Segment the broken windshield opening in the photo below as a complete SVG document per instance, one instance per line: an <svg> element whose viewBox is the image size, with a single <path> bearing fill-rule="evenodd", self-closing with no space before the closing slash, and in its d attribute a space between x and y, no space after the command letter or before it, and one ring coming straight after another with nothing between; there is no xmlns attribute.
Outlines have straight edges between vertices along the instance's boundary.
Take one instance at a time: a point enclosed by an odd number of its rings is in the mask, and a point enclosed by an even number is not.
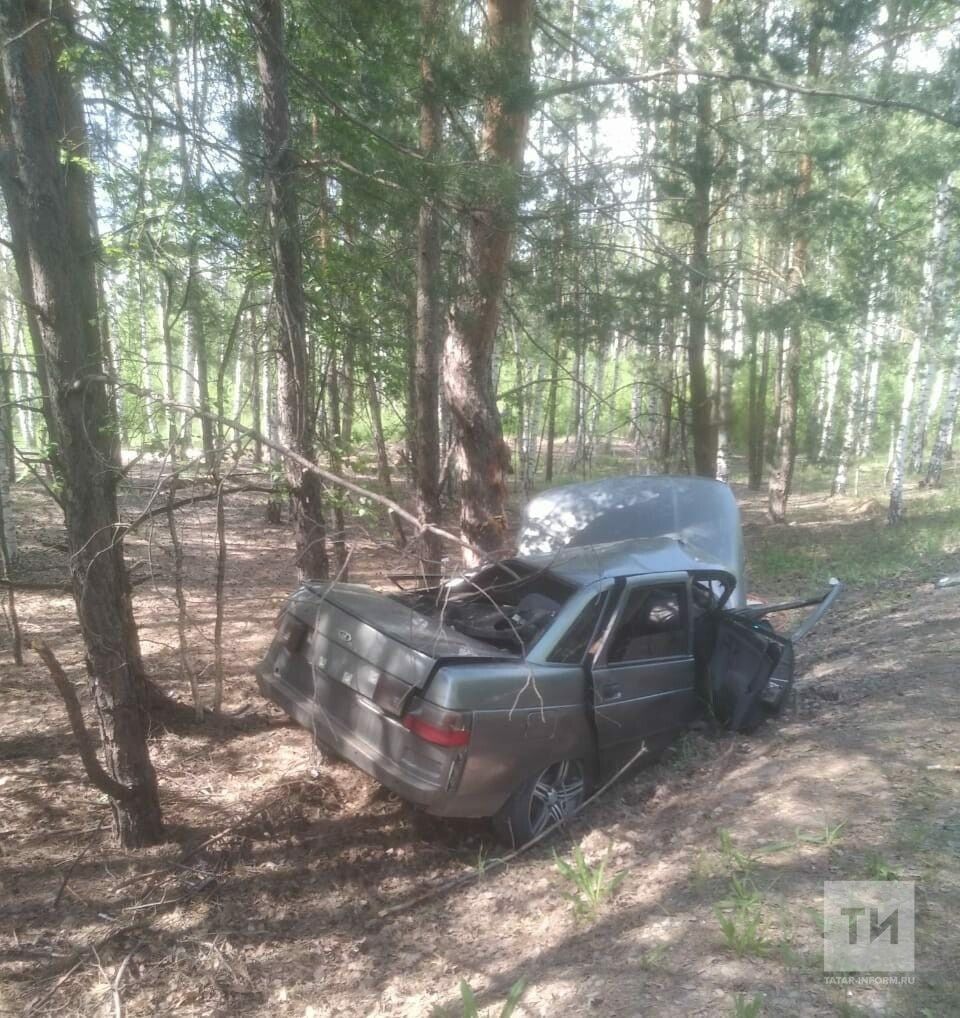
<svg viewBox="0 0 960 1018"><path fill-rule="evenodd" d="M550 625L575 588L547 570L535 569L517 559L491 565L474 574L431 589L390 595L394 599L429 617L442 620L443 624L469 637L517 654L526 654Z"/></svg>

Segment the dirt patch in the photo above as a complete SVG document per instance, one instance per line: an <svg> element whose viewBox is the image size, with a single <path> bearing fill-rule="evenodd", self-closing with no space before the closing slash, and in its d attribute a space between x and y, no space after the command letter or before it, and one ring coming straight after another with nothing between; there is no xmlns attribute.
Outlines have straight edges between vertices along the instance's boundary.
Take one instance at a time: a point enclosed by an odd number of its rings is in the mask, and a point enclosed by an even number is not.
<svg viewBox="0 0 960 1018"><path fill-rule="evenodd" d="M748 739L695 731L682 738L662 761L623 780L565 834L502 869L488 869L498 850L485 824L440 822L416 813L349 766L314 757L309 737L259 698L249 671L272 635L272 619L294 581L288 532L264 525L263 496L243 496L228 507L227 718L203 723L161 718L151 739L171 841L141 854L119 852L111 843L103 798L82 781L61 705L37 662L15 670L5 648L0 683L0 1008L8 1012L314 1016L459 1014L458 981L467 979L486 1005L498 1004L518 978L527 981L519 1015L734 1014L737 997L768 1015L948 1015L956 1012L960 835L957 662L960 656L960 592L902 577L894 591L852 590L801 650L797 699L782 720ZM861 879L895 874L918 881L917 973L913 985L837 987L824 983L817 921L824 879ZM128 545L138 567L137 605L147 666L160 684L186 699L177 671L175 616L165 535L159 526ZM212 653L213 529L209 505L184 521L194 662L207 684ZM69 597L36 592L19 598L23 622L54 645L73 678L82 680L82 651ZM25 559L32 577L60 579L64 555L55 516L28 490L18 493ZM573 845L624 878L588 920L576 916L551 853L569 856ZM374 523L350 562L356 578L376 582L406 568ZM748 512L748 543L771 540L757 513ZM445 888L419 904L393 911L433 886ZM798 520L813 523L818 511L812 501ZM771 596L799 593L788 579ZM866 526L859 511L840 525ZM734 921L734 941L723 933L723 919ZM756 918L752 935L740 920Z"/></svg>

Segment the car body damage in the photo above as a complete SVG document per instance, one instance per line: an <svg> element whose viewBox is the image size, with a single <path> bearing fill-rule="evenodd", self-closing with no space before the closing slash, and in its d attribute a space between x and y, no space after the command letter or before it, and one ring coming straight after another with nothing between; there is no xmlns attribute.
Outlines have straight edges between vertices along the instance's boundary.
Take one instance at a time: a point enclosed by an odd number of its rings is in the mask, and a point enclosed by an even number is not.
<svg viewBox="0 0 960 1018"><path fill-rule="evenodd" d="M705 713L734 730L750 730L784 705L793 683L794 645L834 601L841 588L835 581L825 596L771 606L747 605L739 513L729 487L705 479L636 477L571 486L537 496L525 512L517 556L429 587L385 593L354 584L305 584L288 600L275 640L256 673L261 691L312 732L317 744L347 759L410 801L437 815L491 817L512 842L525 841L577 807L600 772L632 755L642 743L653 750ZM790 634L782 635L769 623L770 614L805 607L816 610Z"/></svg>

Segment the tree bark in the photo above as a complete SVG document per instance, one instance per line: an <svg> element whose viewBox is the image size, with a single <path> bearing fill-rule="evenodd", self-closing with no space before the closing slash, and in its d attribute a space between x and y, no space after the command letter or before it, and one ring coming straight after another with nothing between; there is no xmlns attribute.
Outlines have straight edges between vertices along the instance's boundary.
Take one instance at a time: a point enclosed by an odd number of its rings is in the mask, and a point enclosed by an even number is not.
<svg viewBox="0 0 960 1018"><path fill-rule="evenodd" d="M924 479L925 486L936 487L941 486L944 461L947 457L960 398L960 316L955 316L953 324L953 348L945 366L949 368L949 380L940 415L937 432Z"/></svg>
<svg viewBox="0 0 960 1018"><path fill-rule="evenodd" d="M712 88L708 79L701 79L695 87L696 114L697 118L694 153L691 173L693 188L692 211L693 243L689 266L690 274L688 285L688 361L691 425L695 474L713 478L716 466L716 445L704 358L706 345L708 288L710 281L710 256L711 197L714 167L712 136ZM697 28L701 35L709 31L713 12L713 0L698 0Z"/></svg>
<svg viewBox="0 0 960 1018"><path fill-rule="evenodd" d="M814 168L812 154L808 151L802 154L799 162L795 197L800 219L796 227L791 265L787 286L787 297L794 305L788 346L784 357L780 404L777 464L770 477L768 493L768 514L773 522L785 522L792 485L797 450L796 441L804 324L801 304L806 285L808 253L808 228L803 220L812 185ZM819 75L822 58L821 41L821 12L814 9L809 34L807 57L807 78L814 83Z"/></svg>
<svg viewBox="0 0 960 1018"><path fill-rule="evenodd" d="M255 0L249 10L256 47L261 91L261 122L265 152L264 176L274 279L274 295L279 325L279 357L281 372L281 411L286 442L305 459L312 460L315 454L316 426L312 403L313 383L307 351L302 255L296 193L294 186L295 161L291 145L291 129L287 83L287 64L284 49L284 20L282 0ZM302 575L323 580L329 575L322 481L316 472L287 459L284 466L293 495L298 567Z"/></svg>
<svg viewBox="0 0 960 1018"><path fill-rule="evenodd" d="M88 154L81 96L62 62L64 30L73 22L68 3L15 0L0 7L5 118L12 148L3 162L9 185L20 193L23 218L11 223L29 257L29 273L20 279L23 293L33 293L42 347L47 355L52 414L57 435L56 468L61 486L73 587L100 729L116 829L120 842L128 848L155 843L162 837L162 820L156 778L147 750L146 686L124 559L115 488L119 475L116 420L102 380L81 387L83 377L103 374L104 354L98 293L92 192L86 169Z"/></svg>
<svg viewBox="0 0 960 1018"><path fill-rule="evenodd" d="M816 458L817 462L822 463L827 459L833 446L834 428L834 416L841 361L839 352L833 349L829 349L826 354L824 366L824 386L823 413Z"/></svg>
<svg viewBox="0 0 960 1018"><path fill-rule="evenodd" d="M441 298L441 221L435 192L436 182L432 177L427 183L418 216L416 263L416 308L412 366L411 394L414 401L411 410L414 484L417 516L425 524L438 524L441 516L440 493L440 463L439 406L441 332L443 321ZM441 153L443 128L442 108L437 91L434 69L434 57L440 41L441 0L421 0L421 30L419 140L420 150L430 169ZM429 571L436 571L442 555L440 539L431 531L424 531L419 540L421 559Z"/></svg>
<svg viewBox="0 0 960 1018"><path fill-rule="evenodd" d="M900 417L892 452L890 469L891 473L890 491L888 511L888 523L894 525L900 522L905 514L903 490L907 459L915 384L922 347L921 335L916 334L911 345L904 381Z"/></svg>
<svg viewBox="0 0 960 1018"><path fill-rule="evenodd" d="M461 531L466 539L486 552L498 552L506 541L506 476L511 466L492 383L492 359L519 201L520 176L528 123L528 92L534 0L487 0L488 45L492 63L501 70L497 81L485 98L480 152L493 184L473 208L466 226L465 268L459 291L450 312L444 355L444 385L455 432L462 483Z"/></svg>

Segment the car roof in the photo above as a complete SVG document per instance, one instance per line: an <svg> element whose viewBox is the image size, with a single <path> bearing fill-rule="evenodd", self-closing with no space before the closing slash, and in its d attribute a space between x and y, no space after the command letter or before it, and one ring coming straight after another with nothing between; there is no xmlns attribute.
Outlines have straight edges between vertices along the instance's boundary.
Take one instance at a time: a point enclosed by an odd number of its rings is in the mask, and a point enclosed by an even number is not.
<svg viewBox="0 0 960 1018"><path fill-rule="evenodd" d="M551 553L540 553L517 556L519 561L539 569L548 569L556 575L580 587L605 578L676 572L720 571L734 578L722 561L696 546L680 539L662 537L658 538L639 538L614 542L563 548Z"/></svg>

